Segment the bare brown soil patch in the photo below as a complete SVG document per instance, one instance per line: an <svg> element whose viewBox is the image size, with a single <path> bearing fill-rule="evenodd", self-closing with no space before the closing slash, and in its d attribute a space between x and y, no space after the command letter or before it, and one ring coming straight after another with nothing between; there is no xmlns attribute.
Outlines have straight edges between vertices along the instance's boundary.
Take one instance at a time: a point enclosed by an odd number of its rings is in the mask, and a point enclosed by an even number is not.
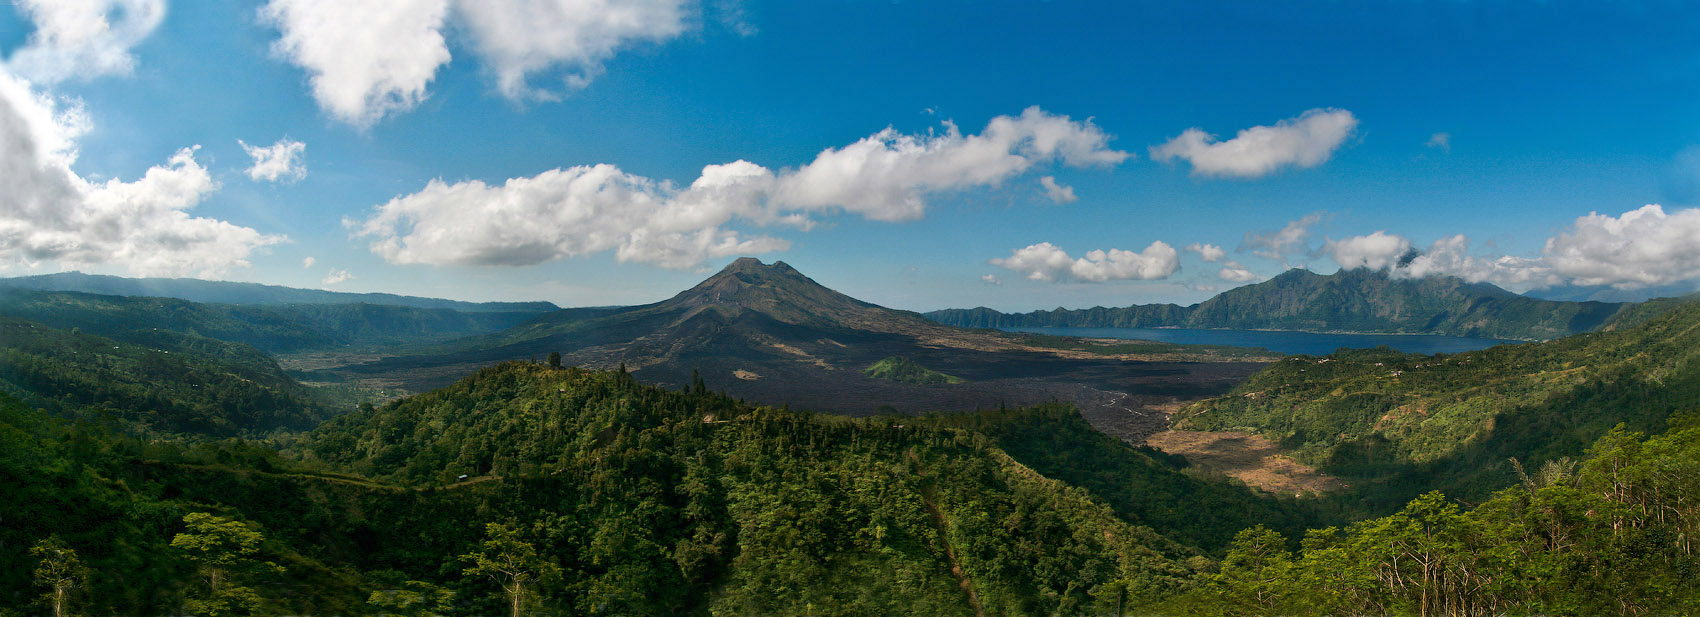
<svg viewBox="0 0 1700 617"><path fill-rule="evenodd" d="M1146 440L1146 444L1168 453L1181 455L1198 467L1237 478L1249 485L1273 493L1301 494L1307 492L1320 494L1343 488L1341 481L1294 460L1271 441L1261 436L1243 432L1212 432L1168 430L1151 435Z"/></svg>

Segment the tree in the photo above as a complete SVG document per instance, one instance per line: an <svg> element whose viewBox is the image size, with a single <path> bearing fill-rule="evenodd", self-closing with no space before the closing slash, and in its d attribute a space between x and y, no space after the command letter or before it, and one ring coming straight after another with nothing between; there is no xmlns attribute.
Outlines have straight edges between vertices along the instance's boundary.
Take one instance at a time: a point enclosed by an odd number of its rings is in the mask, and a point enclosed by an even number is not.
<svg viewBox="0 0 1700 617"><path fill-rule="evenodd" d="M411 617L439 617L448 611L454 596L454 592L428 582L407 580L394 588L374 591L368 597L368 603L378 608L380 616Z"/></svg>
<svg viewBox="0 0 1700 617"><path fill-rule="evenodd" d="M1260 524L1238 532L1232 547L1221 563L1221 571L1211 578L1221 591L1222 598L1227 601L1223 607L1225 614L1264 615L1279 614L1279 609L1294 591L1292 555L1288 552L1286 538L1280 533Z"/></svg>
<svg viewBox="0 0 1700 617"><path fill-rule="evenodd" d="M561 355L558 351L551 351L547 358L547 362L549 367L556 369L562 368Z"/></svg>
<svg viewBox="0 0 1700 617"><path fill-rule="evenodd" d="M264 538L259 531L242 522L205 513L191 513L182 518L189 533L177 534L170 543L172 547L184 552L186 557L197 564L207 583L206 594L185 602L185 608L193 614L214 617L249 614L259 607L262 599L255 589L240 584L244 575L267 571L281 573L283 568L271 562L260 562L255 557Z"/></svg>
<svg viewBox="0 0 1700 617"><path fill-rule="evenodd" d="M83 586L87 582L88 570L82 563L75 550L66 545L57 535L52 535L38 543L30 549L30 554L39 560L39 565L33 573L34 583L49 590L42 595L42 600L52 607L54 617L67 617L71 592Z"/></svg>
<svg viewBox="0 0 1700 617"><path fill-rule="evenodd" d="M527 601L536 593L539 586L559 576L561 572L559 566L541 556L533 544L520 539L518 531L501 523L488 523L486 527L486 538L480 545L480 550L476 553L461 556L462 560L474 564L465 570L466 575L490 577L499 584L511 609L511 617L520 617Z"/></svg>

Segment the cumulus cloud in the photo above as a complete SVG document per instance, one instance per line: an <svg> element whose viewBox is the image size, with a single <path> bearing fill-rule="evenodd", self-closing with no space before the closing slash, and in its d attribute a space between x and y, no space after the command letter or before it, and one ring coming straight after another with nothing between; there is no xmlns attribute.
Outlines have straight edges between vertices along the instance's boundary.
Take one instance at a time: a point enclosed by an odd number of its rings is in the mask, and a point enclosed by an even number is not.
<svg viewBox="0 0 1700 617"><path fill-rule="evenodd" d="M986 274L981 277L981 280L986 284L996 286L1002 286L1002 280L997 276L993 274Z"/></svg>
<svg viewBox="0 0 1700 617"><path fill-rule="evenodd" d="M567 90L584 87L604 71L604 63L621 50L643 42L661 42L680 36L691 24L692 12L688 0L456 0L387 0L383 2L351 2L340 0L270 0L260 11L261 20L277 28L282 36L273 45L274 54L308 71L313 95L322 109L336 119L364 128L389 115L412 109L429 96L428 87L439 69L452 59L444 32L451 29L461 33L494 79L497 90L510 99L556 100ZM558 73L561 88L535 87L528 82L533 75L547 72Z"/></svg>
<svg viewBox="0 0 1700 617"><path fill-rule="evenodd" d="M1577 218L1569 229L1547 240L1543 249L1544 262L1556 273L1579 285L1608 285L1620 289L1632 289L1700 279L1700 209L1686 209L1667 214L1660 205L1651 204L1615 217L1593 213Z"/></svg>
<svg viewBox="0 0 1700 617"><path fill-rule="evenodd" d="M7 196L0 200L0 264L35 264L49 259L67 265L123 264L131 273L144 276L194 274L214 278L234 267L242 267L253 250L283 239L219 220L191 216L188 211L217 189L217 183L195 157L197 147L183 148L162 165L149 168L141 178L127 183L114 178L102 183L89 182L70 169L77 157L77 139L92 126L78 101L57 99L35 91L30 83L0 69L0 193Z"/></svg>
<svg viewBox="0 0 1700 617"><path fill-rule="evenodd" d="M1412 250L1411 242L1402 236L1378 231L1368 235L1351 237L1341 240L1329 240L1323 248L1342 269L1366 268L1374 270L1387 269L1394 266Z"/></svg>
<svg viewBox="0 0 1700 617"><path fill-rule="evenodd" d="M944 131L909 136L889 128L842 148L824 150L810 164L779 178L775 197L782 203L802 209L840 208L880 221L914 220L924 215L926 193L998 184L1042 163L1058 160L1069 166L1116 165L1130 155L1107 147L1110 136L1089 121L1077 122L1066 116L1047 113L1035 106L1025 109L1020 116L997 116L977 135L963 135L954 123L944 122Z"/></svg>
<svg viewBox="0 0 1700 617"><path fill-rule="evenodd" d="M1080 258L1072 258L1060 247L1044 242L1013 250L1009 257L990 259L989 264L1025 274L1030 280L1053 281L1077 280L1091 282L1102 282L1112 280L1150 280L1167 278L1179 270L1178 253L1173 247L1160 241L1156 241L1140 252L1117 249L1090 251Z"/></svg>
<svg viewBox="0 0 1700 617"><path fill-rule="evenodd" d="M367 219L345 221L356 237L371 238L371 250L392 263L479 265L525 265L613 250L619 260L682 269L697 267L707 259L785 250L790 243L770 236L747 236L726 226L737 219L758 225L790 225L807 229L819 215L843 210L876 221L907 221L923 217L929 193L996 185L1041 164L1055 162L1077 166L1111 164L1124 160L1128 154L1106 148L1109 137L1091 124L1029 108L1018 117L995 117L979 135L964 135L948 122L944 132L908 135L887 129L842 148L826 149L807 165L777 172L747 161L707 166L687 188L631 174L607 164L550 170L531 177L513 178L498 186L475 180L451 183L433 179L424 189L380 205Z"/></svg>
<svg viewBox="0 0 1700 617"><path fill-rule="evenodd" d="M269 147L252 146L241 140L237 141L253 161L253 165L245 171L251 179L258 181L297 181L305 177L306 171L302 158L306 146L303 142L283 138Z"/></svg>
<svg viewBox="0 0 1700 617"><path fill-rule="evenodd" d="M387 0L383 2L351 2L340 0L272 0L259 10L262 20L278 28L282 37L273 44L273 53L308 71L313 96L322 109L338 120L365 128L388 114L411 109L427 96L426 90L439 67L451 59L442 31L448 11L448 0Z"/></svg>
<svg viewBox="0 0 1700 617"><path fill-rule="evenodd" d="M582 88L603 71L603 63L621 49L639 42L658 42L674 38L686 29L687 8L685 0L467 0L456 3L456 13L464 20L473 45L495 77L499 91L508 98L558 98L558 93L529 86L528 77L534 73L558 69L566 88Z"/></svg>
<svg viewBox="0 0 1700 617"><path fill-rule="evenodd" d="M16 0L15 5L21 16L29 20L35 27L23 47L14 52L5 64L8 70L23 78L39 84L50 84L72 79L86 79L106 75L124 75L133 71L135 60L129 51L157 28L166 13L164 0Z"/></svg>
<svg viewBox="0 0 1700 617"><path fill-rule="evenodd" d="M1497 256L1473 256L1468 253L1469 240L1462 234L1439 239L1426 250L1393 271L1396 276L1416 278L1432 275L1456 276L1472 282L1487 282L1513 290L1524 290L1562 284L1601 286L1630 290L1700 280L1700 209L1687 209L1669 213L1656 203L1615 216L1592 213L1578 218L1566 229L1546 240L1539 257Z"/></svg>
<svg viewBox="0 0 1700 617"><path fill-rule="evenodd" d="M1254 178L1267 175L1285 167L1311 168L1327 161L1338 147L1355 131L1359 119L1345 109L1319 109L1306 111L1298 117L1279 121L1273 126L1258 126L1242 130L1232 139L1223 142L1199 128L1190 128L1168 142L1150 148L1150 156L1156 161L1186 160L1191 164L1194 175L1225 177Z"/></svg>
<svg viewBox="0 0 1700 617"><path fill-rule="evenodd" d="M1218 277L1223 280L1234 282L1245 283L1258 281L1261 277L1250 271L1235 261L1226 261L1218 272Z"/></svg>
<svg viewBox="0 0 1700 617"><path fill-rule="evenodd" d="M311 269L316 262L316 260L314 257L309 256L309 257L304 258L302 264L304 269Z"/></svg>
<svg viewBox="0 0 1700 617"><path fill-rule="evenodd" d="M328 287L356 278L345 269L338 269L332 268L321 281L322 285Z"/></svg>
<svg viewBox="0 0 1700 617"><path fill-rule="evenodd" d="M1449 133L1443 132L1438 132L1433 134L1425 144L1427 147L1439 149L1449 154L1451 137Z"/></svg>
<svg viewBox="0 0 1700 617"><path fill-rule="evenodd" d="M1078 199L1072 186L1058 184L1053 176L1044 176L1040 178L1040 184L1045 191L1046 197L1055 203L1062 204L1074 203Z"/></svg>
<svg viewBox="0 0 1700 617"><path fill-rule="evenodd" d="M1256 256L1279 261L1286 265L1288 257L1305 251L1310 234L1310 228L1323 220L1324 212L1314 212L1296 220L1291 221L1278 230L1263 232L1247 232L1242 243L1241 251L1250 248Z"/></svg>
<svg viewBox="0 0 1700 617"><path fill-rule="evenodd" d="M1393 276L1403 278L1422 278L1436 275L1457 277L1473 283L1485 282L1516 291L1520 291L1559 284L1564 281L1541 259L1503 255L1497 256L1474 256L1469 253L1469 240L1465 235L1459 234L1438 239L1424 251L1392 269Z"/></svg>
<svg viewBox="0 0 1700 617"><path fill-rule="evenodd" d="M1198 253L1202 260L1213 263L1219 261L1225 257L1226 253L1220 246L1210 244L1198 243L1192 243L1186 247L1186 250Z"/></svg>

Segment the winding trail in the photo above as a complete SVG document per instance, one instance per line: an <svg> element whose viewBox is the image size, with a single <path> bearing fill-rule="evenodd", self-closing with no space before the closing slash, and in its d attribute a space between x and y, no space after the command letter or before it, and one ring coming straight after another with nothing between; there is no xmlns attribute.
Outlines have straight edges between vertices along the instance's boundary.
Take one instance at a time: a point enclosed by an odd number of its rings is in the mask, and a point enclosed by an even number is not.
<svg viewBox="0 0 1700 617"><path fill-rule="evenodd" d="M983 607L955 552L948 536L949 525L948 520L938 504L936 487L921 468L919 459L911 449L906 455L915 466L916 473L922 477L921 494L924 504L930 514L941 545L949 562L952 575L956 578L959 586L965 593L969 604L973 609L976 617L986 617Z"/></svg>

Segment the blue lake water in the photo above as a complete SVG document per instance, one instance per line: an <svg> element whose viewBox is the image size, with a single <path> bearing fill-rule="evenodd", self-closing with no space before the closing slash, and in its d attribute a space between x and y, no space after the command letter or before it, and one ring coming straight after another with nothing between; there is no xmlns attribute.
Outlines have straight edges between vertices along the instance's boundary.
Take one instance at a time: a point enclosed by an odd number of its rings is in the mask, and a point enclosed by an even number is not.
<svg viewBox="0 0 1700 617"><path fill-rule="evenodd" d="M1523 341L1432 335L1317 333L1286 331L1147 328L1009 327L1006 331L1081 337L1146 340L1182 344L1204 344L1262 348L1285 354L1326 355L1340 348L1371 348L1384 345L1403 352L1424 354L1453 353L1478 350L1502 344L1517 344Z"/></svg>

